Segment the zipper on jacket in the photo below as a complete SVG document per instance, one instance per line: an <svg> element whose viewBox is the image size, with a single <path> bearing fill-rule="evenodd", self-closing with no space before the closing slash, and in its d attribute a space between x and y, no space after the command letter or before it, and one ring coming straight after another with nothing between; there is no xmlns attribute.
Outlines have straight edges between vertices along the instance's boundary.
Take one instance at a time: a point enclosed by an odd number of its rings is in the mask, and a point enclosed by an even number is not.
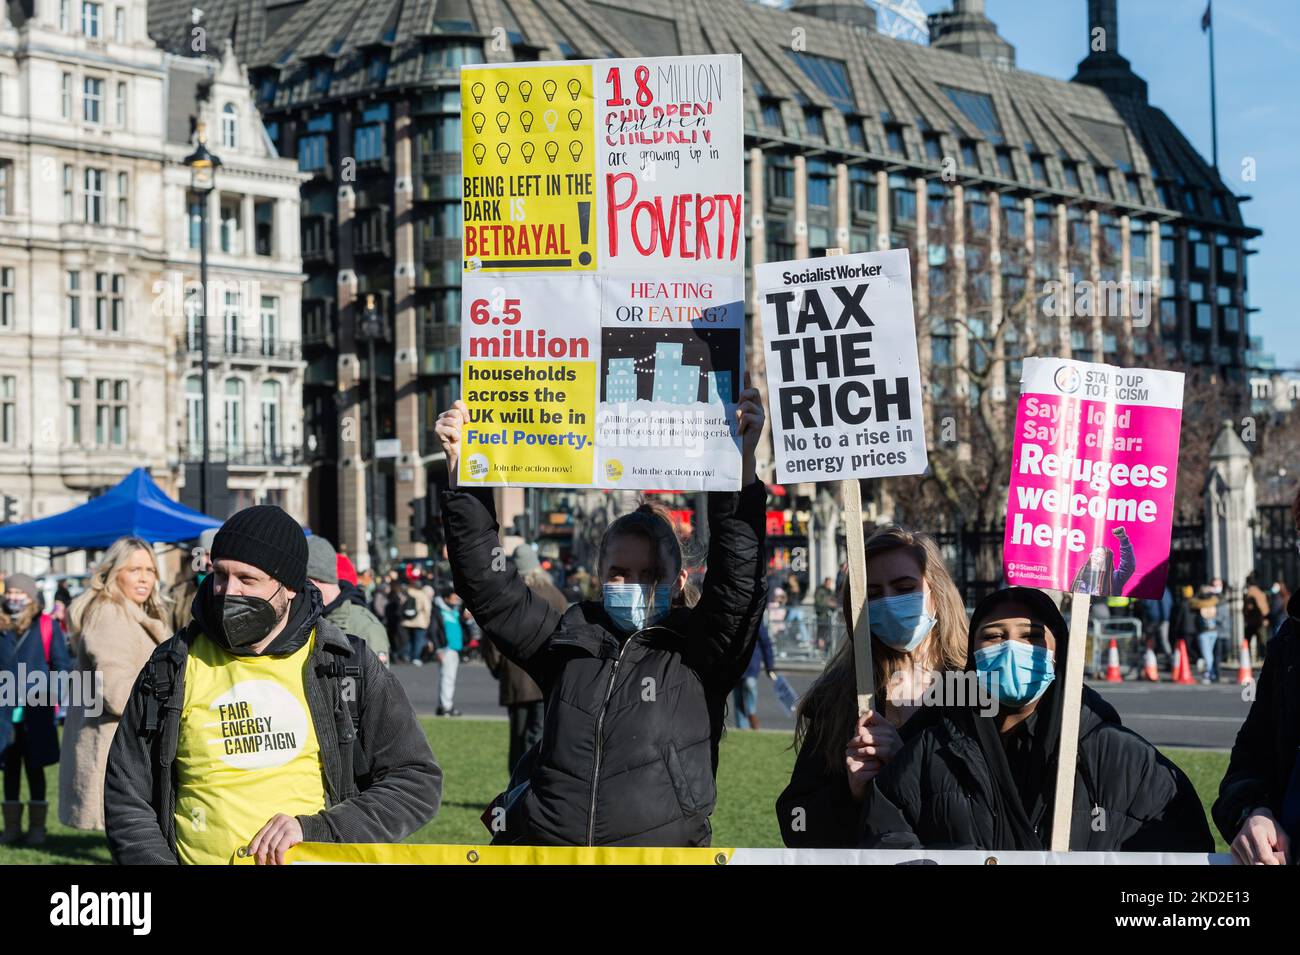
<svg viewBox="0 0 1300 955"><path fill-rule="evenodd" d="M587 846L594 846L594 828L599 776L603 746L603 723L612 695L616 678L624 654L641 630L629 636L620 649L619 654L613 665L607 687L596 724L595 753L592 778L587 837Z"/></svg>

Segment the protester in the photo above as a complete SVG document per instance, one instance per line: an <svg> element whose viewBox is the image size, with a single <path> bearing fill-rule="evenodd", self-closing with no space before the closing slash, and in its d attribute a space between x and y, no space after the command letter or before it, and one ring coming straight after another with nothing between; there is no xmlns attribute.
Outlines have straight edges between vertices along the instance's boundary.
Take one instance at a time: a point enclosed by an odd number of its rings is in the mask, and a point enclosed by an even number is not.
<svg viewBox="0 0 1300 955"><path fill-rule="evenodd" d="M751 729L756 730L760 728L757 711L758 699L758 675L761 669L772 680L776 679L774 652L765 624L760 621L756 643L747 668L732 693L733 714L736 727L741 728L747 725Z"/></svg>
<svg viewBox="0 0 1300 955"><path fill-rule="evenodd" d="M1034 588L1012 587L993 593L978 604L970 621L968 667L995 695L992 716L979 704L930 709L918 716L917 732L877 777L862 808L861 846L868 848L969 848L1010 851L1043 851L1050 846L1064 692L1055 678L1055 661L1066 659L1069 636L1064 618L1049 597ZM1076 851L1153 851L1212 852L1214 845L1199 799L1188 777L1141 736L1122 726L1114 709L1085 684L1078 735L1078 760L1074 783L1069 848Z"/></svg>
<svg viewBox="0 0 1300 955"><path fill-rule="evenodd" d="M512 774L523 755L542 739L544 708L542 691L523 669L505 657L491 639L483 643L484 660L499 685L499 704L506 707L510 734L508 769ZM567 610L569 603L541 568L534 549L521 543L512 554L516 570L529 590L546 602L561 615Z"/></svg>
<svg viewBox="0 0 1300 955"><path fill-rule="evenodd" d="M489 490L458 490L456 478L462 431L469 409L461 401L438 419L437 431L445 452L452 486L441 498L446 539L455 584L489 639L538 683L546 698L546 726L524 782L497 799L505 825L493 835L497 843L666 846L703 846L712 840L709 818L716 800L716 767L727 696L748 663L763 605L765 487L755 476L754 454L764 422L757 390L745 388L735 412L741 444L742 490L707 494L710 537L707 570L698 603L690 608L682 597L687 575L679 536L665 508L645 504L606 527L598 558L604 601L574 604L563 614L525 586L514 568L493 566L499 531Z"/></svg>
<svg viewBox="0 0 1300 955"><path fill-rule="evenodd" d="M1285 583L1279 579L1272 583L1269 594L1269 614L1267 624L1267 631L1270 637L1280 629L1288 618L1287 607L1291 594Z"/></svg>
<svg viewBox="0 0 1300 955"><path fill-rule="evenodd" d="M398 587L400 615L400 623L406 639L406 655L410 662L416 666L423 666L423 654L428 642L428 632L431 625L432 601L417 578L413 580L399 580Z"/></svg>
<svg viewBox="0 0 1300 955"><path fill-rule="evenodd" d="M441 797L441 772L401 686L360 639L349 638L322 615L322 593L307 580L308 547L301 527L279 507L261 504L235 513L219 530L212 549L213 571L197 592L192 624L154 653L134 687L108 760L105 800L109 846L117 863L228 863L239 853L263 863L283 864L285 851L300 842L398 842L435 816Z"/></svg>
<svg viewBox="0 0 1300 955"><path fill-rule="evenodd" d="M1286 605L1287 617L1274 637L1267 642L1265 661L1259 673L1250 710L1236 738L1212 814L1219 831L1228 842L1235 861L1241 864L1295 864L1293 841L1300 833L1300 719L1296 719L1296 701L1300 699L1300 587ZM1296 534L1300 540L1300 493L1296 495L1292 510Z"/></svg>
<svg viewBox="0 0 1300 955"><path fill-rule="evenodd" d="M142 539L127 537L114 542L96 569L87 590L74 599L69 611L71 649L84 685L94 686L101 679L100 698L87 707L86 701L69 701L60 756L59 787L59 820L67 827L84 830L104 830L103 782L108 753L135 680L155 648L168 638L168 611L161 597L157 562L152 547Z"/></svg>
<svg viewBox="0 0 1300 955"><path fill-rule="evenodd" d="M338 627L342 632L363 639L382 664L388 665L389 645L386 628L363 604L350 600L350 595L357 591L352 583L344 590L338 578L339 557L330 542L320 535L313 535L308 541L307 577L322 594L323 616Z"/></svg>
<svg viewBox="0 0 1300 955"><path fill-rule="evenodd" d="M385 598L382 615L377 608L376 613L384 622L390 638L390 653L392 661L399 663L407 661L410 643L409 630L403 626L402 607L404 602L403 585L395 574L390 574L384 586Z"/></svg>
<svg viewBox="0 0 1300 955"><path fill-rule="evenodd" d="M168 624L171 633L177 633L187 625L191 618L191 607L199 585L205 575L211 572L211 563L210 552L217 528L208 528L200 534L196 551L192 553L187 568L183 567L179 578L165 593L164 603L169 609Z"/></svg>
<svg viewBox="0 0 1300 955"><path fill-rule="evenodd" d="M1124 527L1115 527L1112 532L1119 544L1120 554L1117 567L1114 551L1103 545L1095 546L1077 571L1070 588L1072 592L1104 597L1121 594L1124 586L1135 570L1136 564L1132 543Z"/></svg>
<svg viewBox="0 0 1300 955"><path fill-rule="evenodd" d="M9 575L0 610L0 673L12 679L11 685L23 693L14 706L0 711L0 763L3 767L3 826L0 843L22 842L33 847L45 841L47 810L45 767L59 762L59 744L55 713L58 702L51 676L68 673L73 667L62 629L56 620L41 612L36 581L26 573ZM21 780L25 771L28 787L28 830L24 838L22 826Z"/></svg>
<svg viewBox="0 0 1300 955"><path fill-rule="evenodd" d="M784 843L791 848L849 848L857 844L860 807L873 780L900 749L925 691L945 671L960 671L965 667L967 645L965 605L934 540L928 535L889 526L872 533L865 545L868 602L876 712L858 718L855 661L847 587L842 602L847 636L826 668L799 702L796 718L795 743L798 753L790 782L777 800L776 809Z"/></svg>
<svg viewBox="0 0 1300 955"><path fill-rule="evenodd" d="M458 596L448 588L443 593L435 597L432 617L433 629L437 635L435 642L435 655L439 665L439 702L436 715L452 717L463 715L454 705L455 689L461 654L465 645L465 628L462 620L463 604Z"/></svg>

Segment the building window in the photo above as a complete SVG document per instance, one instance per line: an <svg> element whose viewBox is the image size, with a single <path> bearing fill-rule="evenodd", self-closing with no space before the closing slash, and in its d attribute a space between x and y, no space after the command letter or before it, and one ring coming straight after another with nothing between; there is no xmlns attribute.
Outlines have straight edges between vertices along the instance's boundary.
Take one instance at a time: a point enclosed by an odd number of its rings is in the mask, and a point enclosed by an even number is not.
<svg viewBox="0 0 1300 955"><path fill-rule="evenodd" d="M0 330L12 330L16 322L15 303L15 270L11 267L2 267L0 271Z"/></svg>
<svg viewBox="0 0 1300 955"><path fill-rule="evenodd" d="M877 210L877 200L875 176L873 172L860 166L853 166L850 170L850 193L852 210L855 214L864 215L874 215Z"/></svg>
<svg viewBox="0 0 1300 955"><path fill-rule="evenodd" d="M804 122L806 133L811 139L825 140L826 134L823 114L821 110L816 108L805 108L804 113Z"/></svg>
<svg viewBox="0 0 1300 955"><path fill-rule="evenodd" d="M1002 178L1011 180L1015 178L1014 168L1010 152L1006 149L999 149L997 152L997 161L999 174Z"/></svg>
<svg viewBox="0 0 1300 955"><path fill-rule="evenodd" d="M228 200L223 199L220 206L220 220L221 251L238 255L242 251L241 244L240 202L237 197Z"/></svg>
<svg viewBox="0 0 1300 955"><path fill-rule="evenodd" d="M889 152L901 156L906 155L905 146L903 137L901 127L895 125L891 125L886 128L886 144Z"/></svg>
<svg viewBox="0 0 1300 955"><path fill-rule="evenodd" d="M125 323L125 274L115 274L111 277L110 300L111 313L110 317L112 333L120 333L124 331Z"/></svg>
<svg viewBox="0 0 1300 955"><path fill-rule="evenodd" d="M122 332L124 321L124 291L125 275L96 272L95 277L95 331L100 332L110 332L116 334Z"/></svg>
<svg viewBox="0 0 1300 955"><path fill-rule="evenodd" d="M105 171L101 169L87 168L84 172L84 221L89 224L104 224L105 201L104 190Z"/></svg>
<svg viewBox="0 0 1300 955"><path fill-rule="evenodd" d="M1071 162L1062 163L1065 180L1067 187L1074 191L1079 192L1081 188L1077 165Z"/></svg>
<svg viewBox="0 0 1300 955"><path fill-rule="evenodd" d="M1047 179L1045 165L1043 157L1039 155L1031 156L1031 175L1034 183L1045 185L1047 184Z"/></svg>
<svg viewBox="0 0 1300 955"><path fill-rule="evenodd" d="M62 32L70 32L72 27L71 0L60 0L59 11L59 27Z"/></svg>
<svg viewBox="0 0 1300 955"><path fill-rule="evenodd" d="M991 219L989 207L984 193L976 190L967 190L966 208L968 231L967 239L974 239L987 236L991 226Z"/></svg>
<svg viewBox="0 0 1300 955"><path fill-rule="evenodd" d="M260 310L262 345L262 354L268 356L275 356L278 345L279 336L278 297L263 295L260 302Z"/></svg>
<svg viewBox="0 0 1300 955"><path fill-rule="evenodd" d="M16 401L17 385L15 376L8 375L0 377L0 444L7 447L12 446L16 443Z"/></svg>
<svg viewBox="0 0 1300 955"><path fill-rule="evenodd" d="M261 388L261 433L263 449L267 459L271 460L277 455L280 444L280 384L275 381L263 381Z"/></svg>
<svg viewBox="0 0 1300 955"><path fill-rule="evenodd" d="M301 137L298 142L298 154L300 170L311 172L319 171L325 169L328 164L327 136L323 134Z"/></svg>
<svg viewBox="0 0 1300 955"><path fill-rule="evenodd" d="M6 160L0 160L0 215L13 215L13 210L11 196L13 195L14 177L14 169L12 161Z"/></svg>
<svg viewBox="0 0 1300 955"><path fill-rule="evenodd" d="M185 387L187 446L192 449L200 449L202 442L202 383L200 378L196 376L186 377Z"/></svg>
<svg viewBox="0 0 1300 955"><path fill-rule="evenodd" d="M226 103L223 107L221 119L221 142L223 147L227 149L238 149L238 115L237 110L233 103Z"/></svg>
<svg viewBox="0 0 1300 955"><path fill-rule="evenodd" d="M87 0L83 0L82 7L82 32L89 38L96 39L100 38L102 4L90 2Z"/></svg>
<svg viewBox="0 0 1300 955"><path fill-rule="evenodd" d="M126 43L126 12L124 8L120 7L116 7L114 11L114 37L116 42L121 43Z"/></svg>
<svg viewBox="0 0 1300 955"><path fill-rule="evenodd" d="M128 440L128 384L127 380L96 379L95 392L95 447L105 448L109 447L120 448L126 447Z"/></svg>
<svg viewBox="0 0 1300 955"><path fill-rule="evenodd" d="M1096 192L1100 197L1110 198L1112 194L1108 175L1105 171L1099 170L1095 174Z"/></svg>
<svg viewBox="0 0 1300 955"><path fill-rule="evenodd" d="M274 255L274 233L275 203L270 201L263 202L259 201L254 204L255 249L256 255L269 256Z"/></svg>
<svg viewBox="0 0 1300 955"><path fill-rule="evenodd" d="M891 205L892 222L896 224L915 224L916 220L917 206L915 190L907 179L900 175L890 175L889 180L889 185Z"/></svg>
<svg viewBox="0 0 1300 955"><path fill-rule="evenodd" d="M75 173L73 167L67 163L63 167L63 221L72 222L75 218Z"/></svg>
<svg viewBox="0 0 1300 955"><path fill-rule="evenodd" d="M83 118L85 122L99 124L103 122L102 109L103 88L104 84L102 79L88 76L83 78Z"/></svg>
<svg viewBox="0 0 1300 955"><path fill-rule="evenodd" d="M81 326L81 273L75 270L66 272L66 282L65 297L67 326L70 331L79 331Z"/></svg>
<svg viewBox="0 0 1300 955"><path fill-rule="evenodd" d="M83 398L82 389L83 381L79 378L68 378L67 383L67 440L70 446L76 447L82 445L82 402Z"/></svg>
<svg viewBox="0 0 1300 955"><path fill-rule="evenodd" d="M1195 319L1196 329L1208 331L1212 328L1212 308L1210 304L1205 302L1198 302L1195 306Z"/></svg>
<svg viewBox="0 0 1300 955"><path fill-rule="evenodd" d="M73 79L72 74L68 72L64 72L61 76L61 116L63 119L70 120L72 115L72 89Z"/></svg>
<svg viewBox="0 0 1300 955"><path fill-rule="evenodd" d="M225 427L225 445L229 452L241 448L243 438L242 419L244 388L241 379L230 378L225 381L224 388L223 404Z"/></svg>
<svg viewBox="0 0 1300 955"><path fill-rule="evenodd" d="M382 159L385 155L384 140L384 124L368 124L359 126L354 130L354 152L357 162L370 162Z"/></svg>
<svg viewBox="0 0 1300 955"><path fill-rule="evenodd" d="M831 201L831 171L829 166L825 161L817 160L809 160L806 167L807 171L807 202L810 207L819 208L829 208Z"/></svg>
<svg viewBox="0 0 1300 955"><path fill-rule="evenodd" d="M222 314L222 324L224 340L224 346L227 353L232 355L239 354L241 338L239 324L239 292L227 290L224 294Z"/></svg>
<svg viewBox="0 0 1300 955"><path fill-rule="evenodd" d="M117 172L117 223L122 226L128 225L129 217L128 203L129 195L129 174L125 172Z"/></svg>
<svg viewBox="0 0 1300 955"><path fill-rule="evenodd" d="M1023 240L1025 236L1025 214L1023 204L1013 196L1002 195L1000 202L1004 224L1004 232L1008 238Z"/></svg>
<svg viewBox="0 0 1300 955"><path fill-rule="evenodd" d="M1193 243L1193 267L1199 270L1208 270L1210 267L1210 246L1207 242L1201 241Z"/></svg>
<svg viewBox="0 0 1300 955"><path fill-rule="evenodd" d="M939 163L943 160L942 147L938 134L927 134L924 138L924 147L927 160L935 163Z"/></svg>
<svg viewBox="0 0 1300 955"><path fill-rule="evenodd" d="M794 195L794 172L788 156L778 156L771 159L766 168L767 188L768 198L792 199Z"/></svg>
<svg viewBox="0 0 1300 955"><path fill-rule="evenodd" d="M961 153L962 163L965 168L979 170L979 164L977 150L975 143L971 141L964 141L961 145Z"/></svg>
<svg viewBox="0 0 1300 955"><path fill-rule="evenodd" d="M115 109L115 119L116 125L120 128L125 128L127 124L127 86L126 82L118 82L116 86Z"/></svg>

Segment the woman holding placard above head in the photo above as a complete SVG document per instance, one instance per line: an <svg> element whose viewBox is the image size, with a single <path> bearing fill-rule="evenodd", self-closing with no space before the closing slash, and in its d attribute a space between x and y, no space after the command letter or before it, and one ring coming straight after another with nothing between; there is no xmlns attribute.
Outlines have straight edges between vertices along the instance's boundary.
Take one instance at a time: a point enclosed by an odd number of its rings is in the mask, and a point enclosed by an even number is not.
<svg viewBox="0 0 1300 955"><path fill-rule="evenodd" d="M991 706L972 705L929 710L916 717L917 732L876 780L863 806L860 846L867 848L970 848L1007 851L1045 851L1050 845L1064 689L1055 678L1055 660L1065 660L1069 635L1064 618L1050 598L1035 588L1011 587L982 599L972 615L969 631L969 669L992 695ZM1115 710L1090 688L1083 686L1069 844L1071 850L1212 852L1214 845L1201 803L1187 776L1141 736L1122 726Z"/></svg>
<svg viewBox="0 0 1300 955"><path fill-rule="evenodd" d="M901 748L921 699L942 671L962 671L966 658L966 613L960 594L932 537L891 526L877 531L865 543L868 606L875 682L883 705L878 712L858 719L851 621L847 620L848 593L842 599L849 638L844 640L825 670L799 703L796 728L797 759L790 782L778 799L776 809L785 844L793 848L849 848L857 844L860 809L871 782Z"/></svg>
<svg viewBox="0 0 1300 955"><path fill-rule="evenodd" d="M436 430L446 453L452 487L441 498L448 553L455 586L487 637L542 688L545 701L543 739L523 759L512 786L483 814L497 844L548 845L707 846L712 838L709 817L716 799L715 776L727 698L748 666L765 600L764 549L766 487L756 479L754 457L764 417L757 390L745 388L735 409L742 456L742 489L708 494L709 553L698 601L687 600L687 571L678 534L663 508L645 504L613 521L604 532L598 564L603 600L575 603L562 613L530 590L502 554L491 488L457 488L457 466L468 408L461 400L439 417Z"/></svg>

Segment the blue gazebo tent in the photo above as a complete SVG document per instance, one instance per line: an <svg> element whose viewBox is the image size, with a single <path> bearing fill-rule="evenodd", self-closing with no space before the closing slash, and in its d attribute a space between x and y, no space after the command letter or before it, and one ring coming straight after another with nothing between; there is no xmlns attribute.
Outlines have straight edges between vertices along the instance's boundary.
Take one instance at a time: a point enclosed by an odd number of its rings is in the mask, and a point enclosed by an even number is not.
<svg viewBox="0 0 1300 955"><path fill-rule="evenodd" d="M137 468L109 491L65 512L20 524L0 528L0 548L45 547L67 550L90 549L103 550L123 536L135 536L152 543L172 543L196 539L206 529L219 527L222 522L172 500L157 486L144 468Z"/></svg>

